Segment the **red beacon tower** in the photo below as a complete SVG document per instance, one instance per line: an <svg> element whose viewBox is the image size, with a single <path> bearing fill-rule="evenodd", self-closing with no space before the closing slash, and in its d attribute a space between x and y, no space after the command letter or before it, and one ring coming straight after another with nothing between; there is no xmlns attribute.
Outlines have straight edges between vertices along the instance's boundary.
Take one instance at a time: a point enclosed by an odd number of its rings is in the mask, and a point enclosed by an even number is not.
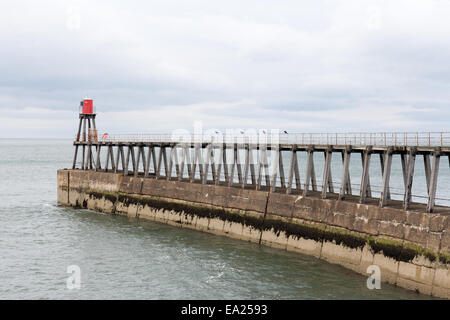
<svg viewBox="0 0 450 320"><path fill-rule="evenodd" d="M85 98L80 102L79 119L80 119L79 124L78 132L76 138L77 143L81 141L84 142L98 142L98 133L96 128L95 117L96 117L94 105L92 99Z"/></svg>

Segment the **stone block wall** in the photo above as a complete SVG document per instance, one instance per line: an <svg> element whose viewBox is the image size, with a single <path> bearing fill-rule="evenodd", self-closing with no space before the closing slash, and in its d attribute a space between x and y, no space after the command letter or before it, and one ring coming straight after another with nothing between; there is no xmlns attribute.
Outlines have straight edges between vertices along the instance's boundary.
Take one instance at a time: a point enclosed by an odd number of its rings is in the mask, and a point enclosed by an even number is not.
<svg viewBox="0 0 450 320"><path fill-rule="evenodd" d="M379 265L383 281L422 293L450 299L450 228L448 216L411 211L340 201L229 187L125 176L121 174L76 170L58 170L58 203L160 222L249 241L282 249L310 255L345 267L367 276L367 266Z"/></svg>

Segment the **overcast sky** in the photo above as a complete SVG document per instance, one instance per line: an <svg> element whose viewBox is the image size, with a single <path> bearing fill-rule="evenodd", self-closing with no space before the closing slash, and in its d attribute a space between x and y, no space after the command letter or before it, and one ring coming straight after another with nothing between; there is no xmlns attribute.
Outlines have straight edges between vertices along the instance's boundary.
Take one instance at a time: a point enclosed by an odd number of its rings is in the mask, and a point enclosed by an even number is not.
<svg viewBox="0 0 450 320"><path fill-rule="evenodd" d="M0 137L40 137L71 138L75 134L79 101L85 96L92 97L96 106L99 131L108 133L167 132L182 128L192 131L194 121L203 121L203 128L275 128L301 132L344 131L385 131L450 130L450 0L402 1L328 1L324 0L300 1L231 0L151 1L19 1L2 1L0 8Z"/></svg>

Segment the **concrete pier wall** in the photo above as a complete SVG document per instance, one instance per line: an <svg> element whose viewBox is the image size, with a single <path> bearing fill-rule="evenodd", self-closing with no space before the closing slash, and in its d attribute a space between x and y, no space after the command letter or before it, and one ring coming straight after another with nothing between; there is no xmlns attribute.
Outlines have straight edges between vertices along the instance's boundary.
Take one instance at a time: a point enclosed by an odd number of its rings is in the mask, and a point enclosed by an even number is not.
<svg viewBox="0 0 450 320"><path fill-rule="evenodd" d="M121 174L78 170L58 170L58 204L79 207L132 217L157 221L180 227L193 229L253 242L282 249L307 254L345 267L367 276L367 267L374 264L380 267L382 281L425 294L450 299L450 218L445 215L433 214L326 199L322 199L213 185L125 176Z"/></svg>

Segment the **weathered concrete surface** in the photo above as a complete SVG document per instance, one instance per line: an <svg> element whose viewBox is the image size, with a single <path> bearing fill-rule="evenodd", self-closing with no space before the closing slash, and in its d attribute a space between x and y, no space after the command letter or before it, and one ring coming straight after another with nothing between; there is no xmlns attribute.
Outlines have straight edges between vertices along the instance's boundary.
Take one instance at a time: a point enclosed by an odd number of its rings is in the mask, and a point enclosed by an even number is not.
<svg viewBox="0 0 450 320"><path fill-rule="evenodd" d="M365 275L369 265L378 265L381 270L382 281L427 294L450 299L450 220L448 216L410 211L332 200L327 200L253 190L129 176L111 173L76 170L58 170L58 203L132 217L140 218L235 238L310 255L345 267ZM414 250L407 250L411 245Z"/></svg>

